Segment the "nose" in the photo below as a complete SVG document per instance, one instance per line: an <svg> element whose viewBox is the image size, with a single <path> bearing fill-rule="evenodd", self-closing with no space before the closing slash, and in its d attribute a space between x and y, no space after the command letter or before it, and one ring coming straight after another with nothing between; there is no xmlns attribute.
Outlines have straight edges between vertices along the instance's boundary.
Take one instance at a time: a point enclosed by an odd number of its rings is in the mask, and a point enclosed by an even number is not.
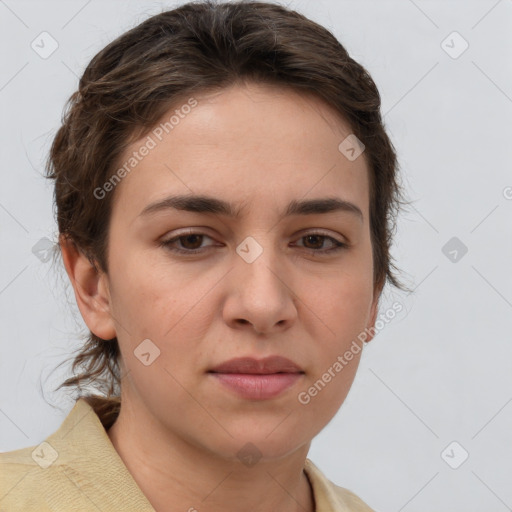
<svg viewBox="0 0 512 512"><path fill-rule="evenodd" d="M237 254L234 258L234 269L227 275L229 292L224 304L223 313L225 322L234 329L250 330L259 334L270 334L283 331L291 327L297 317L297 307L298 298L293 289L293 284L284 267L284 263L278 262L275 253L269 249L265 249L257 259L250 263Z"/></svg>

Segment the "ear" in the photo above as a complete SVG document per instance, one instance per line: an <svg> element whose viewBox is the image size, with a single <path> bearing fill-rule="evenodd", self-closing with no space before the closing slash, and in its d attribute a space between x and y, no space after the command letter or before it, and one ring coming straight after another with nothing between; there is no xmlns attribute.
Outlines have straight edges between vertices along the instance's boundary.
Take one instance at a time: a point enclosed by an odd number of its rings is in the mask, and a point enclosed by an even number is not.
<svg viewBox="0 0 512 512"><path fill-rule="evenodd" d="M365 332L369 333L367 339L366 337L365 343L369 343L375 336L376 332L375 329L375 325L377 318L379 302L380 297L381 293L383 287L379 285L375 289L373 298L370 310L370 316L369 323Z"/></svg>
<svg viewBox="0 0 512 512"><path fill-rule="evenodd" d="M110 298L108 282L108 276L95 268L84 254L78 250L74 242L64 235L60 235L59 243L65 268L73 288L79 310L88 328L98 337L105 340L113 339L116 335L115 327L111 313Z"/></svg>

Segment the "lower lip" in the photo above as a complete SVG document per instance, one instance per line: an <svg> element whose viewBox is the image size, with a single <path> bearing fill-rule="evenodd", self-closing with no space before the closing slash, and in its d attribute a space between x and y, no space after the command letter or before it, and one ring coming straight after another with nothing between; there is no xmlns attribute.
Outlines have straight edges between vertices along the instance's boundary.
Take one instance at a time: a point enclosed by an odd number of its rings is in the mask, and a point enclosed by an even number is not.
<svg viewBox="0 0 512 512"><path fill-rule="evenodd" d="M215 373L210 373L223 385L229 388L243 398L255 400L264 400L276 397L295 384L298 380L302 378L303 374L299 373L286 373L268 374L264 375L260 374L237 374Z"/></svg>

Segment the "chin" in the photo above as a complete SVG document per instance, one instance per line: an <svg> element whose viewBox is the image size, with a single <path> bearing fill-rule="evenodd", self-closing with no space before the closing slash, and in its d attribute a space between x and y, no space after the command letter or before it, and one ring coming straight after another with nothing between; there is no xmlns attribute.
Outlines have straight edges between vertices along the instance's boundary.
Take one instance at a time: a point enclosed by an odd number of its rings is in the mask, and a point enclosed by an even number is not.
<svg viewBox="0 0 512 512"><path fill-rule="evenodd" d="M233 437L228 437L224 436L221 442L216 446L215 451L221 454L227 459L235 462L239 462L259 460L278 460L288 456L310 443L311 439L304 433L299 432L295 426L291 430L289 425L285 427L281 422L283 418L279 418L270 426L260 430L256 429L252 426L240 427L236 429L229 427L227 429Z"/></svg>

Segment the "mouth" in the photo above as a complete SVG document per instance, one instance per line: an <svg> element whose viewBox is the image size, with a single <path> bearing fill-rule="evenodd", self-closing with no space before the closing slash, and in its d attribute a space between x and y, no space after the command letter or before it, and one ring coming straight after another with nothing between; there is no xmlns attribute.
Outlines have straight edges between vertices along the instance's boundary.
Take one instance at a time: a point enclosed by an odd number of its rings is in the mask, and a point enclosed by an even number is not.
<svg viewBox="0 0 512 512"><path fill-rule="evenodd" d="M289 372L266 374L248 374L226 373L208 372L212 377L223 386L240 397L251 400L265 400L277 397L296 384L304 376L304 372L294 373L287 373Z"/></svg>
<svg viewBox="0 0 512 512"><path fill-rule="evenodd" d="M304 370L291 360L280 356L273 356L260 360L250 357L233 359L217 366L207 372L216 381L231 392L240 397L251 400L264 400L277 397L296 384L305 374Z"/></svg>
<svg viewBox="0 0 512 512"><path fill-rule="evenodd" d="M244 357L232 359L218 365L210 370L210 372L217 373L257 374L264 375L282 373L305 373L299 365L287 358L280 356L270 356L262 359L257 359L253 357Z"/></svg>

